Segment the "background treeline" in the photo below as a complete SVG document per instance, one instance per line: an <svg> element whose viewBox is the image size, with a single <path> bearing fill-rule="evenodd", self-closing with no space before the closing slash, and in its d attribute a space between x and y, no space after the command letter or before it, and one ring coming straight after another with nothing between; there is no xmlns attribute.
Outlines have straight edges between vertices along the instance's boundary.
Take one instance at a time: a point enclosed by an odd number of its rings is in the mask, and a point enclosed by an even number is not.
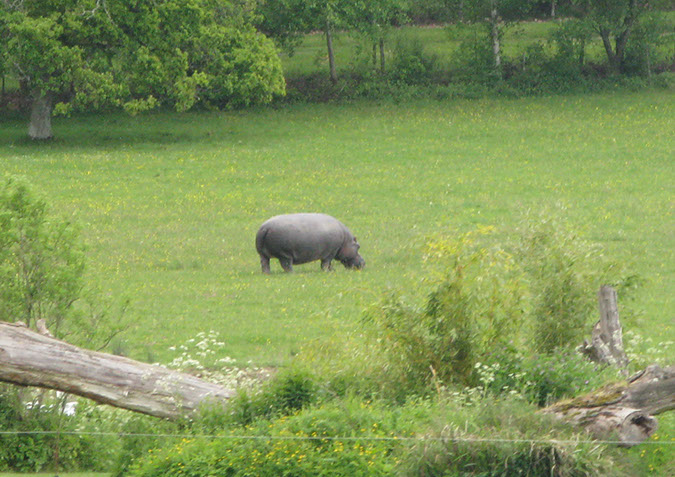
<svg viewBox="0 0 675 477"><path fill-rule="evenodd" d="M132 113L163 105L182 110L198 107L224 109L269 103L290 94L293 99L316 100L339 97L402 97L421 94L472 96L490 91L522 94L593 87L606 78L638 85L645 81L669 84L672 77L658 74L672 70L674 56L672 3L664 1L626 0L387 0L360 1L332 0L164 0L160 2L116 2L77 0L62 2L1 0L0 5L0 71L3 105L7 109L32 109L33 138L51 138L50 124L43 124L53 113L121 107ZM428 26L443 27L431 46ZM314 52L313 62L300 63L309 52ZM530 41L513 40L518 32ZM275 53L283 52L281 65Z"/></svg>
<svg viewBox="0 0 675 477"><path fill-rule="evenodd" d="M269 0L261 7L257 27L276 42L289 56L284 62L289 93L292 97L318 99L361 96L404 97L412 95L453 96L476 96L491 92L517 94L593 89L604 86L608 77L612 84L628 83L634 86L656 81L668 85L670 76L657 76L671 70L673 63L673 21L666 5L635 1L590 2L586 1L443 0L355 2L324 2L315 5L301 0ZM308 63L299 68L292 55L305 53L309 47L316 52L313 68ZM317 38L307 40L312 31ZM350 51L341 55L343 47Z"/></svg>

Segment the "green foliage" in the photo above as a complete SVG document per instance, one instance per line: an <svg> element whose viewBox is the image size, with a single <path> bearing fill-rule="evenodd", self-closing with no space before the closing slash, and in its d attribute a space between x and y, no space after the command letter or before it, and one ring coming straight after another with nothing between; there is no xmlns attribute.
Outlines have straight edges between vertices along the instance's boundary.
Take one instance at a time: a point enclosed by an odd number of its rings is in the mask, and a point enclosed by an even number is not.
<svg viewBox="0 0 675 477"><path fill-rule="evenodd" d="M396 441L376 439L390 437L394 430L401 430L401 426L393 427L394 422L384 408L355 402L328 404L286 417L268 421L260 421L244 429L235 429L222 433L217 439L187 438L173 446L152 450L134 464L128 476L160 476L180 473L194 476L217 475L237 476L254 475L321 475L354 476L390 475L395 463L390 454L397 445Z"/></svg>
<svg viewBox="0 0 675 477"><path fill-rule="evenodd" d="M603 261L601 248L583 241L566 227L549 211L545 218L527 218L517 231L518 240L508 239L500 246L496 241L498 234L495 228L483 228L455 239L437 238L428 243L425 257L435 274L425 285L432 288L421 306L409 305L395 294L370 309L364 320L370 330L370 343L360 344L367 351L345 353L370 362L364 371L381 386L378 394L402 399L411 394L424 394L452 384L477 388L488 393L514 392L540 405L578 392L598 383L595 367L569 354L590 331L597 290L602 283L627 284L632 278L624 279L621 269ZM358 385L354 371L341 374L331 386L337 390L344 387L339 381L352 375L352 386ZM367 384L361 391L366 394L375 390Z"/></svg>
<svg viewBox="0 0 675 477"><path fill-rule="evenodd" d="M81 419L65 412L69 396L64 394L47 391L29 391L25 389L7 385L0 385L0 427L6 434L0 435L0 471L35 472L48 469L57 470L70 470L84 468L94 471L108 470L116 452L115 439L99 436L77 435L75 431L84 429Z"/></svg>
<svg viewBox="0 0 675 477"><path fill-rule="evenodd" d="M437 66L437 60L435 56L430 54L425 51L423 43L415 39L401 37L397 41L392 59L388 71L388 76L392 81L407 84L423 84L427 83L432 79Z"/></svg>
<svg viewBox="0 0 675 477"><path fill-rule="evenodd" d="M626 73L643 76L650 77L659 66L659 52L662 47L672 44L672 39L675 32L675 24L660 12L647 12L631 31L631 40L627 45L623 68ZM671 61L673 57L672 51L670 55Z"/></svg>
<svg viewBox="0 0 675 477"><path fill-rule="evenodd" d="M453 67L452 75L461 83L477 83L493 85L498 78L495 72L494 63L494 59L488 31L484 25L456 25L448 27L448 34L452 36L459 35L462 39L458 49L452 59Z"/></svg>
<svg viewBox="0 0 675 477"><path fill-rule="evenodd" d="M279 416L288 415L298 411L318 401L320 393L316 378L307 371L291 369L282 371L259 389L255 390L240 389L238 394L229 406L230 421L239 425L246 425L262 418L273 418ZM210 421L207 409L206 422Z"/></svg>
<svg viewBox="0 0 675 477"><path fill-rule="evenodd" d="M254 31L250 24L252 17L247 10L252 6L228 0L164 0L160 2L135 6L119 2L108 5L91 5L87 0L74 0L57 4L46 1L32 2L30 8L22 2L0 3L0 28L8 35L3 53L32 100L45 96L56 101L56 112L67 114L74 108L93 110L121 106L132 114L161 105L170 105L181 112L198 104L227 108L267 103L285 93L279 58L271 41Z"/></svg>
<svg viewBox="0 0 675 477"><path fill-rule="evenodd" d="M114 464L105 470L112 470L113 476L120 477L129 475L130 467L133 461L148 454L150 450L158 447L171 445L176 442L177 438L170 436L181 431L179 424L169 421L165 421L143 415L133 414L119 423L117 431L125 435L117 440L119 447Z"/></svg>
<svg viewBox="0 0 675 477"><path fill-rule="evenodd" d="M509 348L502 350L495 350L482 357L483 361L476 364L474 372L480 385L472 393L482 396L487 395L499 396L507 394L519 396L531 403L542 407L564 398L573 397L594 390L610 381L620 381L622 377L617 369L597 366L575 351L563 352L553 355L525 354Z"/></svg>
<svg viewBox="0 0 675 477"><path fill-rule="evenodd" d="M669 6L668 2L664 0L658 0L654 2L627 0L600 0L592 2L587 2L583 0L574 0L573 4L577 7L577 14L593 25L593 28L601 37L609 65L614 73L625 73L628 69L628 51L632 49L634 53L646 59L649 53L644 44L638 45L646 39L644 30L640 31L640 24L645 18L650 16L654 8ZM651 42L658 41L659 34L658 29L649 33Z"/></svg>
<svg viewBox="0 0 675 477"><path fill-rule="evenodd" d="M587 21L571 18L561 21L551 35L551 39L556 47L556 59L565 64L570 68L583 66L586 58L586 53L587 45L591 42L592 30L591 25Z"/></svg>
<svg viewBox="0 0 675 477"><path fill-rule="evenodd" d="M419 392L436 379L445 384L456 383L467 385L474 384L473 370L479 358L490 350L507 345L514 337L522 322L524 286L519 272L511 256L504 249L479 242L476 237L492 233L490 228L467 234L456 240L436 239L428 245L427 259L444 263L446 268L434 282L432 290L421 307L406 306L396 298L391 298L379 306L373 308L366 316L366 322L374 327L374 334L393 374L400 374L402 382L392 387L400 391Z"/></svg>
<svg viewBox="0 0 675 477"><path fill-rule="evenodd" d="M469 406L459 405L452 400L436 409L436 417L431 431L427 434L430 439L412 443L405 453L405 459L401 466L403 475L473 475L506 476L518 475L534 477L544 475L567 476L585 476L622 475L616 465L617 459L608 451L547 416L537 414L531 406L517 399L485 399L480 402Z"/></svg>
<svg viewBox="0 0 675 477"><path fill-rule="evenodd" d="M592 317L596 309L596 294L601 284L617 282L622 278L615 276L610 279L607 275L612 266L602 262L602 247L583 240L580 235L558 219L559 215L554 212L544 212L536 218L527 218L518 231L521 241L518 248L519 259L528 275L532 300L531 308L533 333L533 347L536 352L552 353L562 348L574 347L579 344L590 328Z"/></svg>
<svg viewBox="0 0 675 477"><path fill-rule="evenodd" d="M347 399L322 404L279 419L259 421L243 429L231 429L213 438L199 436L184 438L179 442L148 450L132 464L129 476L154 476L180 474L197 476L216 475L292 475L296 476L325 475L349 476L408 475L546 475L593 476L619 472L617 454L597 444L550 417L535 413L534 407L516 399L491 399L469 404L453 399L437 401L417 401L398 407Z"/></svg>
<svg viewBox="0 0 675 477"><path fill-rule="evenodd" d="M45 319L48 327L57 335L62 331L63 321L75 301L80 297L84 267L83 247L77 230L69 221L50 216L46 201L34 192L25 179L20 177L8 177L0 186L0 315L12 321L23 321L29 326L34 326L38 319Z"/></svg>
<svg viewBox="0 0 675 477"><path fill-rule="evenodd" d="M206 105L224 109L244 107L259 104L265 104L285 94L285 84L278 55L271 41L251 29L238 29L214 26L202 29L192 60L192 67L203 73L203 79L198 80L199 101Z"/></svg>

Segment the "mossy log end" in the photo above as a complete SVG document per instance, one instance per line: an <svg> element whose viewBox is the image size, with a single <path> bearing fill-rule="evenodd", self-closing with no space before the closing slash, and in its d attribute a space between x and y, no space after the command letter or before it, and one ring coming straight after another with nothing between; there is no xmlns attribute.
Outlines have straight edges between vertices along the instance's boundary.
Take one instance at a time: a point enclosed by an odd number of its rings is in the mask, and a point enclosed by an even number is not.
<svg viewBox="0 0 675 477"><path fill-rule="evenodd" d="M664 369L656 365L652 365L623 382L606 386L587 395L568 400L561 401L543 410L543 412L551 414L585 428L595 436L602 439L615 438L627 447L640 443L653 434L657 428L657 420L652 416L675 409L675 367L671 366Z"/></svg>

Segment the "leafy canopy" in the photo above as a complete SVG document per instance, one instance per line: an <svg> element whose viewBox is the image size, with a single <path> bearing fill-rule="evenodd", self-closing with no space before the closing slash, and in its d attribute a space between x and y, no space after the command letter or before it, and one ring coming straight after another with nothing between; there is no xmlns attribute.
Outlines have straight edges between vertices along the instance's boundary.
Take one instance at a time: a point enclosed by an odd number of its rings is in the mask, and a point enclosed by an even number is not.
<svg viewBox="0 0 675 477"><path fill-rule="evenodd" d="M273 44L250 25L252 17L246 4L225 0L119 0L65 0L57 2L49 0L0 0L0 51L3 61L34 99L44 95L53 95L58 112L67 112L74 108L97 109L120 105L132 113L162 104L185 110L196 104L226 108L268 102L276 95L283 95L285 91L280 62Z"/></svg>

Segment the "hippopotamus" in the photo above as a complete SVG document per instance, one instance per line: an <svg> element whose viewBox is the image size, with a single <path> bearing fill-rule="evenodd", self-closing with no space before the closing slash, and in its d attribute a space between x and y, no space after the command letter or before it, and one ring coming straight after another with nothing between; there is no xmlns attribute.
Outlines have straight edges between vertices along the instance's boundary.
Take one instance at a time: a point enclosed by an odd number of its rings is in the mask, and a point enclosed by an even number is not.
<svg viewBox="0 0 675 477"><path fill-rule="evenodd" d="M278 259L285 272L293 272L293 264L301 264L320 260L322 270L332 270L331 261L335 259L341 262L346 268L359 269L364 267L365 261L358 252L360 246L356 238L344 224L332 216L318 213L297 213L274 216L262 224L256 235L256 249L260 256L261 267L264 273L270 273L270 258L274 257Z"/></svg>

